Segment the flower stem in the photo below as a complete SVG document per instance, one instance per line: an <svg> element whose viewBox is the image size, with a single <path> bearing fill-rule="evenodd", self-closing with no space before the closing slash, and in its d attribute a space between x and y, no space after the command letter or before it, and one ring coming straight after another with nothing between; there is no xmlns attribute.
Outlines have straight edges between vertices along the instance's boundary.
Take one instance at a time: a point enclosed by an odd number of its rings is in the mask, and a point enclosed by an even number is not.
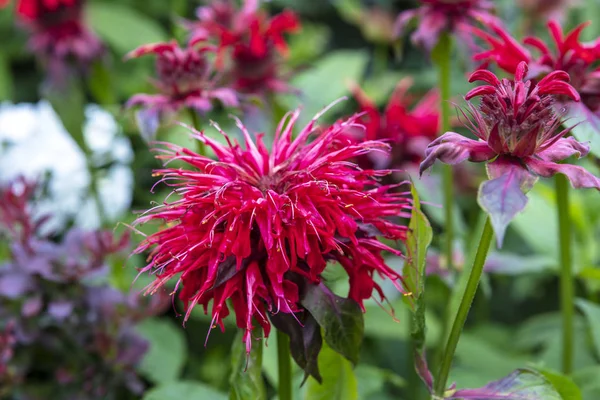
<svg viewBox="0 0 600 400"><path fill-rule="evenodd" d="M286 334L278 330L277 331L277 343L278 365L278 383L279 385L278 390L279 400L292 400L292 384L291 359L289 345L289 339Z"/></svg>
<svg viewBox="0 0 600 400"><path fill-rule="evenodd" d="M189 112L191 119L193 128L197 131L199 132L201 131L201 127L199 121L197 112L193 109L189 107ZM204 143L198 140L197 141L197 152L199 155L206 156L205 147Z"/></svg>
<svg viewBox="0 0 600 400"><path fill-rule="evenodd" d="M440 38L438 43L434 51L434 59L438 68L438 76L440 89L441 113L440 135L441 135L451 130L450 122L451 108L450 102L451 96L451 63L452 39L450 35L444 34ZM454 188L453 173L452 166L444 164L442 178L443 182L443 186L445 217L445 222L444 226L445 230L444 256L449 270L453 271L453 247L454 225L453 210L454 212Z"/></svg>
<svg viewBox="0 0 600 400"><path fill-rule="evenodd" d="M440 369L435 382L435 394L442 398L445 391L454 354L469 311L475 296L493 236L493 231L489 217L488 217L485 224L474 261L464 293L451 329L443 355Z"/></svg>
<svg viewBox="0 0 600 400"><path fill-rule="evenodd" d="M558 221L559 237L560 259L560 290L563 338L562 343L562 367L563 373L568 374L572 373L573 355L573 332L574 302L574 281L572 272L571 255L571 230L569 214L569 184L567 178L561 174L556 174L555 179L556 198L558 205Z"/></svg>

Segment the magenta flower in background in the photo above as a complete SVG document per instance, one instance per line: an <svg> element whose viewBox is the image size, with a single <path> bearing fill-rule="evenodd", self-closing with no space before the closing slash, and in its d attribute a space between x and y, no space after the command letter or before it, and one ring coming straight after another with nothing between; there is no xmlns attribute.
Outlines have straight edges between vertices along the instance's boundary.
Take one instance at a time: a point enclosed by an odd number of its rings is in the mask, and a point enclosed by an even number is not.
<svg viewBox="0 0 600 400"><path fill-rule="evenodd" d="M413 105L413 99L408 92L412 83L410 79L402 79L391 95L384 111L380 112L376 104L357 86L352 87L353 94L359 106L359 112L363 115L360 120L362 127L354 131L349 131L349 138L356 140L381 140L390 144L392 148L389 157L385 158L380 154L372 154L366 155L370 160L368 164L361 163L361 166L381 168L404 168L421 162L425 147L438 136L440 120L439 103L439 93L433 90L424 95L419 102Z"/></svg>
<svg viewBox="0 0 600 400"><path fill-rule="evenodd" d="M291 11L286 10L270 18L264 11L259 9L259 2L255 0L245 0L241 9L237 9L232 1L224 0L212 2L209 6L199 7L197 11L198 20L187 24L192 36L190 41L192 45L203 42L214 42L218 47L218 64L226 69L233 86L237 90L243 93L262 95L271 92L289 92L291 89L282 77L280 60L278 56L287 54L287 45L283 34L297 32L300 28L300 22L296 14ZM227 52L229 60L224 60Z"/></svg>
<svg viewBox="0 0 600 400"><path fill-rule="evenodd" d="M486 64L495 63L504 70L514 74L520 62L526 62L530 67L528 78L540 78L556 70L562 70L568 73L572 79L571 85L579 92L582 102L573 102L567 97L560 98L560 103L580 111L596 130L600 133L600 76L600 38L591 43L580 43L580 34L589 23L582 23L565 35L560 25L555 21L550 21L547 26L554 44L550 46L537 37L529 37L524 40L522 45L500 26L492 24L491 28L496 36L488 32L473 28L473 32L486 41L491 48L473 56L476 61L482 61ZM534 55L530 49L535 51L538 55Z"/></svg>
<svg viewBox="0 0 600 400"><path fill-rule="evenodd" d="M17 16L20 22L31 34L29 45L32 50L46 66L50 77L59 82L67 77L72 68L82 71L86 70L92 62L101 58L105 51L103 44L95 34L89 29L84 20L83 15L85 0L19 0L17 6Z"/></svg>
<svg viewBox="0 0 600 400"><path fill-rule="evenodd" d="M183 108L187 108L199 113L204 114L213 108L213 104L217 101L226 107L235 107L239 104L237 94L233 89L222 86L221 75L215 72L211 62L206 54L215 50L209 47L197 49L192 47L182 48L174 41L170 42L145 45L129 53L126 58L135 58L150 54L156 56L156 68L157 78L154 83L160 93L154 95L146 94L137 94L128 100L126 107L140 106L141 110L137 115L139 124L144 137L153 138L161 119L175 114Z"/></svg>
<svg viewBox="0 0 600 400"><path fill-rule="evenodd" d="M260 133L255 141L238 120L238 125L245 139L245 148L223 132L228 144L224 146L200 133L194 137L209 146L217 157L216 161L166 142L159 159L187 163L189 168L167 168L155 171L181 198L155 208L137 220L137 224L155 220L165 222L163 228L143 241L135 253L151 250L148 265L141 270L151 272L157 277L146 291L152 293L172 279L176 279L179 296L186 306L186 321L195 305L202 305L206 313L211 302L213 325L222 327L232 305L238 327L245 330L244 341L249 352L252 345L251 333L257 321L262 327L266 337L270 333L270 323L289 316L298 328L300 319L307 325L303 294L324 289L321 276L328 262L338 262L348 274L350 287L348 297L359 305L375 291L384 296L374 276L390 279L401 291L401 275L385 264L382 252L400 255L398 251L378 241L377 237L403 241L408 228L400 223L400 217L407 217L411 204L408 194L396 191L397 186L383 186L377 180L391 171L363 170L349 160L374 151L388 153L389 146L379 141L367 140L354 145L344 138L344 130L357 127L359 116L354 116L324 129L316 128L314 120L292 139L292 131L300 113L296 110L279 123L271 151L266 146Z"/></svg>
<svg viewBox="0 0 600 400"><path fill-rule="evenodd" d="M428 146L425 159L420 166L421 173L431 167L436 160L453 165L467 160L475 162L489 161L487 168L489 179L480 186L479 201L483 209L489 213L500 245L507 226L511 219L526 206L527 198L524 194L528 191L539 177L550 177L557 173L565 174L575 188L600 188L600 180L580 166L556 163L572 156L582 157L588 153L589 147L572 137L564 138L571 128L561 130L561 116L555 112L554 103L564 96L578 102L580 94L568 83L569 75L563 71L553 71L537 83L525 79L528 72L527 64L523 62L518 66L513 80L504 79L500 80L492 73L486 70L478 70L471 75L469 82L482 81L487 84L473 89L466 96L466 101L478 96L482 99L478 108L469 103L467 125L479 140L473 140L453 132L447 132Z"/></svg>
<svg viewBox="0 0 600 400"><path fill-rule="evenodd" d="M421 6L417 9L405 11L398 16L395 26L395 33L397 37L401 36L406 30L409 23L414 20L418 20L417 30L412 34L411 39L416 46L424 47L429 53L438 42L440 37L444 33L452 33L457 35L467 42L471 42L470 33L468 27L478 23L486 24L496 23L500 24L500 20L492 14L494 7L493 1L485 0L421 0Z"/></svg>

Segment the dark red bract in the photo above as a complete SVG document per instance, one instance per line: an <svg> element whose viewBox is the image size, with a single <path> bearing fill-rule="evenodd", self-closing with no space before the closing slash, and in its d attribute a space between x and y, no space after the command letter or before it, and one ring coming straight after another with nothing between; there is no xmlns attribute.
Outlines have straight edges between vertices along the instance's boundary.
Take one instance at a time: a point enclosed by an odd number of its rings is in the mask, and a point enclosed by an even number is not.
<svg viewBox="0 0 600 400"><path fill-rule="evenodd" d="M216 161L172 144L164 144L159 159L182 162L192 168L168 168L156 171L164 183L174 187L179 199L155 208L137 220L138 224L153 220L164 221L164 228L145 239L136 252L151 250L148 265L141 271L153 271L157 278L147 291L152 292L179 275L177 287L183 286L179 294L187 309L186 320L195 305L201 304L206 312L211 301L213 322L223 328L222 321L230 312L226 300L231 299L238 326L246 331L245 340L249 352L253 319L261 324L267 336L270 329L268 314L301 312L300 298L303 286L321 283L321 275L329 261L338 261L348 274L350 286L349 297L361 305L375 290L383 295L374 278L375 274L388 278L401 290L400 275L385 264L381 252L400 253L377 240L377 235L392 240L405 240L407 227L399 224L399 217L406 217L411 204L407 194L391 191L392 187L379 184L378 179L391 171L363 170L349 160L373 151L387 152L389 147L378 140L352 144L343 136L345 130L357 127L357 116L322 130L316 129L314 120L292 140L292 131L299 115L297 110L279 124L271 150L267 149L260 134L255 141L238 120L246 144L245 149L224 133L228 144L224 146L200 133L194 137L210 147L216 155Z"/></svg>

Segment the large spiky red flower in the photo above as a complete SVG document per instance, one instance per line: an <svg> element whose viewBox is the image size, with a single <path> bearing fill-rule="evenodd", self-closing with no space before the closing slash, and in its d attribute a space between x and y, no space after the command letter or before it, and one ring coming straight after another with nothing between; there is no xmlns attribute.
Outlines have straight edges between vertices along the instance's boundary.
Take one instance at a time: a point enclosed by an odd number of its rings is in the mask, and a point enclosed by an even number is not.
<svg viewBox="0 0 600 400"><path fill-rule="evenodd" d="M158 126L159 119L175 113L183 108L188 108L196 112L204 114L212 109L214 101L218 101L227 107L234 107L238 105L237 93L231 88L221 86L223 83L221 77L215 72L205 53L215 51L209 47L197 49L192 47L182 48L174 41L166 43L160 43L145 45L134 50L127 55L127 59L140 57L146 55L151 54L156 56L156 66L157 78L154 83L160 93L155 95L141 94L134 95L127 103L127 107L142 106L142 111L138 113L138 121L145 137L152 137Z"/></svg>
<svg viewBox="0 0 600 400"><path fill-rule="evenodd" d="M553 41L553 48L537 37L527 37L521 44L506 31L499 26L494 24L490 26L496 36L488 32L474 28L473 31L487 42L491 48L475 55L474 60L482 61L486 64L495 63L501 68L510 73L514 73L521 61L527 62L530 67L529 78L540 78L553 71L560 70L566 71L572 78L572 84L581 96L581 106L585 106L584 114L600 116L600 38L591 43L581 43L579 38L582 31L589 23L582 23L565 35L560 25L555 21L549 21L548 28ZM600 133L600 121L593 124ZM539 55L534 55L529 49L537 51Z"/></svg>
<svg viewBox="0 0 600 400"><path fill-rule="evenodd" d="M469 41L469 26L479 23L487 24L494 23L500 23L499 19L492 14L494 7L493 2L488 0L422 0L419 8L402 12L397 18L395 26L395 36L401 36L411 21L418 19L418 26L411 38L414 44L431 51L438 42L440 36L444 33L454 33Z"/></svg>
<svg viewBox="0 0 600 400"><path fill-rule="evenodd" d="M199 8L197 12L198 20L188 25L192 32L191 44L209 41L215 41L219 48L219 55L218 62L222 64L225 51L231 50L230 74L235 88L241 92L255 94L263 94L269 92L289 91L290 89L281 77L278 53L285 55L287 51L287 45L283 34L299 31L300 23L295 13L287 10L270 18L267 14L259 9L259 2L255 0L245 0L241 9L237 9L231 0L218 0L207 6Z"/></svg>
<svg viewBox="0 0 600 400"><path fill-rule="evenodd" d="M379 154L372 154L372 165L385 168L403 168L409 165L419 163L428 144L438 136L440 120L439 107L439 93L433 90L423 96L421 100L411 108L412 98L408 93L411 83L411 79L402 79L391 95L384 111L380 113L376 104L357 86L352 87L353 94L359 105L359 111L363 116L360 122L366 127L355 132L350 132L356 140L383 140L392 146L390 157L386 159Z"/></svg>
<svg viewBox="0 0 600 400"><path fill-rule="evenodd" d="M255 141L238 120L245 142L245 148L222 132L228 145L223 145L199 132L194 136L211 148L216 156L216 161L172 144L164 143L159 159L187 164L189 168L173 167L156 171L162 182L172 186L179 199L159 206L137 220L137 224L157 220L165 222L165 227L145 239L138 249L138 253L151 249L148 265L141 271L152 271L157 277L147 290L152 292L172 279L177 279L180 297L187 309L186 320L194 306L201 304L206 312L212 301L212 321L223 329L222 321L230 312L228 304L233 307L238 327L244 329L246 346L250 351L252 326L258 321L267 336L271 327L268 318L281 313L288 315L304 311L302 294L321 282L321 276L328 262L338 262L347 272L350 287L348 297L360 305L376 291L383 296L374 275L390 279L401 290L400 274L386 265L381 253L401 254L376 239L404 240L408 228L400 223L400 217L406 217L411 204L407 195L380 184L377 179L391 171L363 170L349 160L372 151L387 152L390 146L377 140L353 144L343 137L344 131L357 125L357 116L338 122L326 129L317 129L315 119L292 139L292 133L300 111L295 111L284 118L278 126L271 150L266 147L260 133Z"/></svg>
<svg viewBox="0 0 600 400"><path fill-rule="evenodd" d="M31 33L29 44L33 52L46 64L51 78L64 79L70 68L74 67L85 70L91 62L100 58L104 52L104 47L100 40L90 31L83 19L83 10L86 0L19 0L17 7L17 15L20 21ZM10 1L4 1L5 5Z"/></svg>
<svg viewBox="0 0 600 400"><path fill-rule="evenodd" d="M478 70L471 75L469 81L483 81L487 84L471 90L466 96L467 100L481 95L481 102L478 108L469 103L470 118L467 125L479 140L473 140L453 132L446 133L428 146L425 159L420 166L421 173L433 165L436 159L448 164L456 164L466 160L477 162L489 161L487 168L490 180L483 183L479 193L479 203L491 216L500 244L509 221L526 206L527 198L523 192L527 192L539 176L550 177L557 173L565 174L575 188L600 188L600 180L580 166L556 163L572 156L582 157L588 153L589 147L572 137L564 138L571 128L561 130L561 115L557 114L553 106L559 97L567 97L575 101L579 100L579 93L568 83L569 75L563 71L553 71L537 83L525 79L528 72L527 63L521 62L518 67L513 80L504 79L500 80L492 73L486 70Z"/></svg>

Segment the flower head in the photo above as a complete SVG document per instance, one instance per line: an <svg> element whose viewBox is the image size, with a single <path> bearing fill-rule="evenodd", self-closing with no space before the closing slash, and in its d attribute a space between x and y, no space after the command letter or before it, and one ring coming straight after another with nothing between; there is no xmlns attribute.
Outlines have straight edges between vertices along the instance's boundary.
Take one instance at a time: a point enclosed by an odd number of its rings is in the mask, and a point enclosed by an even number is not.
<svg viewBox="0 0 600 400"><path fill-rule="evenodd" d="M527 64L522 61L517 68L514 80L500 79L487 70L478 70L471 75L469 82L482 81L487 84L471 90L466 96L467 100L480 95L481 101L479 108L469 104L470 117L467 125L479 140L469 139L450 131L434 141L428 146L425 159L420 166L421 173L433 165L436 159L451 165L467 160L477 162L492 161L487 164L490 180L482 184L479 194L479 203L490 214L500 243L508 222L525 207L527 199L523 192L527 192L538 177L550 177L557 173L565 174L575 188L587 187L600 189L600 180L581 167L568 164L555 163L574 155L581 157L588 153L590 147L577 141L572 137L564 138L571 128L561 130L561 116L556 113L554 105L558 98L566 97L578 102L580 96L569 83L569 75L563 71L554 71L536 83L525 78L528 72Z"/></svg>
<svg viewBox="0 0 600 400"><path fill-rule="evenodd" d="M419 163L426 147L439 133L440 116L438 107L439 103L439 93L433 90L428 93L411 109L412 98L408 93L411 83L410 79L403 79L397 86L392 94L384 111L380 112L377 107L358 86L353 87L354 96L360 107L359 112L363 115L360 122L366 127L352 132L354 140L381 140L390 144L392 148L389 159L385 159L379 154L373 154L371 165L388 168L391 164L394 168L401 168L409 164Z"/></svg>
<svg viewBox="0 0 600 400"><path fill-rule="evenodd" d="M165 168L156 172L164 182L173 186L180 199L156 208L137 220L138 224L153 220L165 221L165 228L146 238L136 252L151 249L148 265L141 271L155 271L156 279L147 291L152 292L179 275L177 286L184 286L178 295L187 307L186 320L194 305L201 304L206 312L211 301L213 322L223 328L222 321L230 312L226 300L231 299L238 326L246 331L244 338L249 352L254 319L262 326L267 336L271 327L267 317L279 313L290 314L303 311L302 298L304 290L321 282L321 275L329 261L338 262L348 274L350 285L348 297L360 305L376 291L382 293L373 275L387 277L400 289L400 274L386 266L381 253L387 251L395 254L399 252L378 241L377 235L393 240L404 240L407 228L397 221L411 206L407 194L393 191L393 187L380 185L377 179L390 171L363 170L349 160L372 151L387 152L388 146L381 142L368 140L354 145L343 137L344 130L356 127L358 116L353 117L323 130L316 130L315 119L292 140L292 131L300 114L297 110L279 123L271 151L267 149L260 133L255 142L239 120L238 125L245 139L245 148L223 133L228 144L224 146L200 133L194 137L210 147L217 157L216 161L168 143L159 157L163 160L185 162L191 169Z"/></svg>
<svg viewBox="0 0 600 400"><path fill-rule="evenodd" d="M402 12L397 18L395 28L396 36L402 35L409 23L414 19L418 19L418 27L412 36L412 41L417 45L431 51L443 33L455 33L468 40L469 34L467 27L477 22L487 24L501 22L492 14L493 2L488 0L421 0L421 6L417 9Z"/></svg>
<svg viewBox="0 0 600 400"><path fill-rule="evenodd" d="M174 41L166 43L159 43L142 46L128 54L126 58L135 58L150 54L156 55L156 69L157 77L155 84L160 93L155 95L139 94L132 97L127 103L127 107L142 106L143 110L138 116L142 127L147 126L150 131L148 135L153 136L159 118L175 113L181 109L186 107L200 113L205 113L211 110L216 99L225 106L232 107L239 105L236 93L233 89L221 86L221 79L215 72L205 53L213 51L210 47L198 49L192 47L182 48Z"/></svg>
<svg viewBox="0 0 600 400"><path fill-rule="evenodd" d="M231 64L229 73L235 88L243 93L262 94L269 91L289 91L289 87L281 80L279 71L280 67L277 57L277 52L284 55L287 53L287 45L283 34L295 32L300 28L300 23L296 15L290 11L285 11L270 18L259 9L258 0L246 0L242 8L238 11L230 1L225 0L213 2L210 6L200 7L197 12L198 21L188 24L192 32L191 44L208 41L218 43L218 64L222 64L225 51L231 50Z"/></svg>
<svg viewBox="0 0 600 400"><path fill-rule="evenodd" d="M83 19L83 11L85 0L19 0L17 7L17 14L21 23L32 33L29 43L31 49L47 66L51 77L59 80L64 78L72 66L85 70L93 61L99 59L105 51L103 44L88 28Z"/></svg>
<svg viewBox="0 0 600 400"><path fill-rule="evenodd" d="M581 24L565 35L559 24L555 21L549 21L548 26L553 42L553 48L537 37L527 37L522 45L508 33L498 25L492 24L491 27L496 35L474 28L473 31L490 45L490 49L475 55L473 59L487 63L494 62L501 68L510 73L514 73L521 62L527 62L530 67L529 78L540 78L553 71L560 70L567 72L572 78L571 84L581 94L581 102L593 113L600 113L600 39L592 43L581 43L579 38L581 33L588 23ZM537 56L532 53L530 49L538 52Z"/></svg>

